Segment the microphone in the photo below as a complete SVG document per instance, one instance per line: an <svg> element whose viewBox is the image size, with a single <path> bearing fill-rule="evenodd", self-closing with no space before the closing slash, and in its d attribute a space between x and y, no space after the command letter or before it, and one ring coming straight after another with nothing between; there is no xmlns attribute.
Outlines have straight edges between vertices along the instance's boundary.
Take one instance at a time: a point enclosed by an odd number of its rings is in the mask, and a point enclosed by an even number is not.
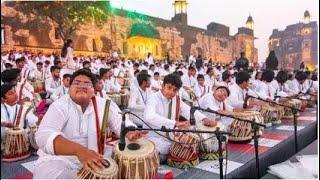
<svg viewBox="0 0 320 180"><path fill-rule="evenodd" d="M197 108L193 106L191 106L190 111L190 125L195 125L195 118L194 114Z"/></svg>
<svg viewBox="0 0 320 180"><path fill-rule="evenodd" d="M121 114L122 114L122 120L121 124L120 137L118 146L120 151L123 151L124 150L126 145L125 138L127 131L128 131L125 125L125 119L126 121L125 115L130 112L128 109L124 109Z"/></svg>

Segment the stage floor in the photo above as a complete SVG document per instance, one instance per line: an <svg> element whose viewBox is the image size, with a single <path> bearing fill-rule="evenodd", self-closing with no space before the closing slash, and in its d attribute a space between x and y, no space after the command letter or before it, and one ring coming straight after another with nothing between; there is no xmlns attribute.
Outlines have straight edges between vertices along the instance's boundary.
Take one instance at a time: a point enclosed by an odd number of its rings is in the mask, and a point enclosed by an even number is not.
<svg viewBox="0 0 320 180"><path fill-rule="evenodd" d="M261 173L261 178L266 172L268 166L282 162L288 159L296 153L294 149L293 122L292 120L283 119L282 124L273 126L265 129L263 134L259 141L259 150ZM255 157L253 144L252 140L249 144L238 144L228 143L227 178L256 178ZM201 161L199 165L194 168L186 169L179 169L170 167L166 165L162 165L161 168L164 169L172 170L175 178L184 179L219 179L219 166L218 161ZM299 150L301 150L316 139L317 139L317 121L318 119L316 109L308 109L298 117L298 134ZM1 179L28 179L32 178L33 165L38 156L34 155L26 160L12 163L7 163L1 162ZM108 153L111 153L111 147L113 145L111 142ZM224 168L226 163L224 159Z"/></svg>

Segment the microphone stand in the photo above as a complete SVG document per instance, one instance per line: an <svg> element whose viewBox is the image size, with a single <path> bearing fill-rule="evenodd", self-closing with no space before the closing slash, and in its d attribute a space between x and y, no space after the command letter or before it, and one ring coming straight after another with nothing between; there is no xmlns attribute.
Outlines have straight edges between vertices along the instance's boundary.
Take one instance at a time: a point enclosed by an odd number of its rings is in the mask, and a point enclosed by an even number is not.
<svg viewBox="0 0 320 180"><path fill-rule="evenodd" d="M188 133L186 132L195 133L206 133L215 134L215 135L218 140L219 158L219 165L220 175L220 179L223 179L223 163L222 146L222 142L227 140L225 135L231 135L231 133L222 131L218 128L214 131L193 130L187 130L189 129L184 130L180 129L169 129L163 126L159 129L154 129L150 127L148 128L135 127L129 126L131 127L126 127L124 131L126 132L131 131L154 131L167 132L165 133L172 132L177 132ZM131 114L138 118L144 123L148 126L144 121L144 120L135 114L131 112L127 112L125 113ZM195 109L194 110L195 112Z"/></svg>
<svg viewBox="0 0 320 180"><path fill-rule="evenodd" d="M257 178L260 179L260 169L259 160L258 143L258 136L259 126L264 128L267 127L263 124L256 122L254 118L253 121L248 120L236 117L232 115L225 114L212 110L208 108L209 109L203 109L199 107L195 107L199 110L211 113L218 114L218 115L228 117L242 121L250 123L252 128L254 132L254 137L253 135L254 143L255 154L256 164L257 174Z"/></svg>
<svg viewBox="0 0 320 180"><path fill-rule="evenodd" d="M289 108L291 109L293 116L294 133L295 141L295 151L297 154L298 150L298 146L297 129L297 114L298 112L302 112L302 110L298 108L286 105L272 101L266 100L259 97L255 97L251 96L249 97L254 98L258 100L270 103L284 107Z"/></svg>

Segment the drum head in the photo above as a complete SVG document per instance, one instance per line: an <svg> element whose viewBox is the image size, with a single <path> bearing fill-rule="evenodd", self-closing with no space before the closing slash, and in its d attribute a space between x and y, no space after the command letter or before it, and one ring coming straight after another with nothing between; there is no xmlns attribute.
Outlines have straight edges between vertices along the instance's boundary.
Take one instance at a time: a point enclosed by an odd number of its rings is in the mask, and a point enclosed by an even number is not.
<svg viewBox="0 0 320 180"><path fill-rule="evenodd" d="M153 142L150 141L146 139L139 139L133 142L134 141L128 141L130 140L126 139L126 146L124 150L122 151L119 150L118 145L119 141L116 143L114 147L117 154L121 155L123 157L129 157L127 158L136 157L143 157L148 155L154 152L155 147L153 143Z"/></svg>
<svg viewBox="0 0 320 180"><path fill-rule="evenodd" d="M94 170L94 173L101 177L107 177L112 174L114 174L118 171L118 167L115 161L109 157L105 157L107 158L104 158L104 166L106 166L102 169L98 168Z"/></svg>
<svg viewBox="0 0 320 180"><path fill-rule="evenodd" d="M224 126L221 122L217 121L217 125L214 127L205 126L203 123L204 122L198 123L197 122L196 128L197 130L210 131L215 131L218 126L221 131L225 131L225 127Z"/></svg>

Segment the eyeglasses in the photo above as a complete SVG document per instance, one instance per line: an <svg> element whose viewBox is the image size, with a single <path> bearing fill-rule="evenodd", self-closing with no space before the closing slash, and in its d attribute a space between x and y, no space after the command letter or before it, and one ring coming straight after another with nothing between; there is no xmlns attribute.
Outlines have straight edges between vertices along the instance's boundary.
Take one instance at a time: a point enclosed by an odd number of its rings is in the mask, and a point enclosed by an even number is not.
<svg viewBox="0 0 320 180"><path fill-rule="evenodd" d="M93 84L90 82L86 82L74 80L72 83L72 87L73 86L77 88L84 88L88 89L93 87Z"/></svg>

